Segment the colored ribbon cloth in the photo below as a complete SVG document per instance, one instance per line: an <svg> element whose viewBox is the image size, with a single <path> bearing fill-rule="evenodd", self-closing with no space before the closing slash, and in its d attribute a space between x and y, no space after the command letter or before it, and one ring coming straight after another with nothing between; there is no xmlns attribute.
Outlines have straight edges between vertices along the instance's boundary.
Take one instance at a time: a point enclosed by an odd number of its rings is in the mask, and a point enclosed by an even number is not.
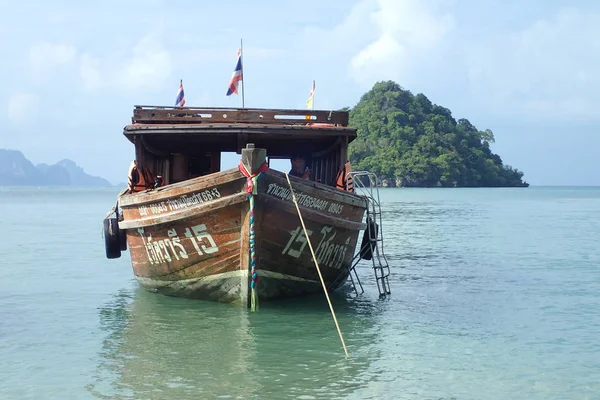
<svg viewBox="0 0 600 400"><path fill-rule="evenodd" d="M258 303L258 299L256 291L256 285L259 281L259 278L255 268L256 261L255 260L255 243L254 220L254 194L257 194L257 188L258 180L263 173L268 170L268 166L266 162L264 162L255 174L250 174L241 161L238 166L242 174L247 178L246 187L246 192L249 198L250 230L249 236L250 254L251 282L251 307L252 311L256 311Z"/></svg>
<svg viewBox="0 0 600 400"><path fill-rule="evenodd" d="M246 192L249 194L256 194L255 187L257 186L257 182L262 173L268 170L268 166L266 162L264 162L255 174L250 174L242 162L240 162L238 166L242 174L247 178L246 187Z"/></svg>

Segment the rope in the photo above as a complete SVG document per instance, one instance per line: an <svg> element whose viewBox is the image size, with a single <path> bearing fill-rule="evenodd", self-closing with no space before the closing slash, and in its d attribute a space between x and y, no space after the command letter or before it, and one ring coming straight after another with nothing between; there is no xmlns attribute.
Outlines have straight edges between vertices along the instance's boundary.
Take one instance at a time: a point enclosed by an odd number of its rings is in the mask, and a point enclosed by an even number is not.
<svg viewBox="0 0 600 400"><path fill-rule="evenodd" d="M111 208L111 209L106 215L104 219L106 219L110 218L111 215L116 214L117 209L118 205L118 202L116 205Z"/></svg>
<svg viewBox="0 0 600 400"><path fill-rule="evenodd" d="M257 193L258 180L267 169L268 171L268 166L265 161L258 170L256 174L250 174L241 161L238 166L243 175L247 178L246 187L246 191L248 195L249 202L250 226L249 240L250 250L251 288L251 311L257 311L259 307L258 304L258 296L256 286L259 281L258 275L256 271L255 246L254 215L254 197Z"/></svg>
<svg viewBox="0 0 600 400"><path fill-rule="evenodd" d="M117 197L117 201L116 203L106 215L104 219L105 219L109 218L112 214L116 214L118 208L118 204L119 198L125 194L128 190L128 188L124 188L121 192L120 191Z"/></svg>
<svg viewBox="0 0 600 400"><path fill-rule="evenodd" d="M294 203L303 228L304 234L307 240L314 262L321 282L324 290L325 295L337 329L339 336L345 352L347 359L349 356L335 313L331 302L318 264L316 255L315 254L301 214L294 191L291 184L288 174L284 172L292 194L292 198Z"/></svg>
<svg viewBox="0 0 600 400"><path fill-rule="evenodd" d="M255 244L254 221L254 196L251 194L249 194L250 222L250 232L249 236L250 252L251 283L251 311L258 311L258 297L257 293L256 286L259 280L258 275L256 271L255 258Z"/></svg>

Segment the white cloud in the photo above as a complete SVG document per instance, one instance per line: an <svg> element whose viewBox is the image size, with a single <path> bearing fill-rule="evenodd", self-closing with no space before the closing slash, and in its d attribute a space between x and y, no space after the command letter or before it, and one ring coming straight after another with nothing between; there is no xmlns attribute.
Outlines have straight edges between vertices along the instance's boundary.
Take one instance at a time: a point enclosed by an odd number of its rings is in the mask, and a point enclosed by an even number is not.
<svg viewBox="0 0 600 400"><path fill-rule="evenodd" d="M126 89L139 90L159 90L171 76L172 68L171 54L161 46L160 42L151 35L147 35L138 42L133 49L133 55L125 64L119 75L119 84Z"/></svg>
<svg viewBox="0 0 600 400"><path fill-rule="evenodd" d="M74 59L76 55L76 49L74 46L66 44L56 44L44 42L31 47L29 53L29 61L34 68L40 68L45 69L60 65L70 64Z"/></svg>
<svg viewBox="0 0 600 400"><path fill-rule="evenodd" d="M399 81L410 81L412 75L417 69L418 64L426 59L428 54L435 52L454 28L454 19L452 15L438 12L431 1L403 0L377 0L375 9L368 13L369 19L356 20L355 30L366 31L373 29L377 32L377 38L354 55L350 63L349 72L356 81L368 87L378 80L387 79L393 79ZM372 0L365 0L365 2L372 3ZM370 21L371 25L364 26ZM350 17L344 24L348 24Z"/></svg>
<svg viewBox="0 0 600 400"><path fill-rule="evenodd" d="M594 39L600 37L600 14L583 12L575 9L563 9L556 13L553 18L537 21L525 29L500 37L489 43L474 43L466 56L472 92L479 97L480 103L488 107L493 107L499 112L511 114L531 115L542 118L573 118L590 117L596 119L600 116L597 111L600 106L600 79L597 74L600 67L600 42Z"/></svg>
<svg viewBox="0 0 600 400"><path fill-rule="evenodd" d="M57 44L45 42L32 46L29 52L29 61L34 82L45 85L51 83L50 74L56 77L56 73L61 71L69 77L78 74L82 84L80 88L84 91L93 91L101 89L115 90L129 93L147 90L153 91L161 89L172 72L172 57L169 51L163 48L160 41L154 35L148 34L140 39L127 53L128 57L123 57L124 51L92 52L79 53L74 46L65 44ZM74 82L70 77L69 82Z"/></svg>
<svg viewBox="0 0 600 400"><path fill-rule="evenodd" d="M35 117L37 113L38 98L37 95L30 93L20 93L10 96L8 103L8 116L10 121L15 125L19 125L31 123Z"/></svg>
<svg viewBox="0 0 600 400"><path fill-rule="evenodd" d="M373 0L359 0L351 9L349 13L342 22L331 28L309 26L304 29L304 34L299 38L298 42L292 45L293 51L303 59L317 59L314 61L321 61L326 58L340 63L340 58L352 57L355 53L357 48L368 45L372 39L376 38L372 28L369 24L369 20L364 18L377 10L377 3Z"/></svg>
<svg viewBox="0 0 600 400"><path fill-rule="evenodd" d="M371 15L382 35L389 35L408 46L418 49L430 49L435 47L443 40L445 36L454 26L454 18L448 14L439 15L436 11L434 5L431 1L405 0L378 0L379 9Z"/></svg>
<svg viewBox="0 0 600 400"><path fill-rule="evenodd" d="M54 74L63 71L63 76L67 76L71 77L73 73L78 73L83 82L83 89L88 90L93 90L97 89L102 85L99 68L99 60L86 53L79 56L76 47L72 45L44 42L35 45L30 48L29 55L29 62L32 69L33 76L36 80L38 84L53 84L58 75ZM54 75L50 80L50 74ZM70 78L69 82L74 82Z"/></svg>
<svg viewBox="0 0 600 400"><path fill-rule="evenodd" d="M320 32L322 41L353 43L339 49L335 55L339 57L346 54L349 77L366 90L377 81L391 79L414 91L423 91L433 96L442 97L451 104L472 110L476 108L489 114L565 119L570 118L599 118L600 92L600 42L593 39L600 37L600 14L572 8L558 10L552 17L533 22L524 29L500 32L486 31L479 35L470 34L470 28L456 24L458 8L448 11L445 7L451 3L444 0L360 0L342 23L329 31Z"/></svg>
<svg viewBox="0 0 600 400"><path fill-rule="evenodd" d="M76 61L77 51L75 46L69 44L59 43L41 42L30 47L28 55L28 70L30 74L29 79L30 83L45 86L53 86L65 76L70 76L73 71L72 69Z"/></svg>
<svg viewBox="0 0 600 400"><path fill-rule="evenodd" d="M376 1L370 0L360 0L352 8L350 12L343 22L335 27L332 32L336 42L341 41L351 41L370 34L370 30L365 28L366 21L365 16L371 14L377 10L377 5Z"/></svg>
<svg viewBox="0 0 600 400"><path fill-rule="evenodd" d="M365 86L370 86L377 80L387 77L391 79L395 76L402 75L403 65L402 63L395 64L392 60L407 59L407 48L398 43L390 34L385 34L362 50L352 59L350 64L351 72L355 80Z"/></svg>
<svg viewBox="0 0 600 400"><path fill-rule="evenodd" d="M79 64L79 70L80 76L83 81L84 88L91 91L95 90L101 87L102 83L100 74L99 69L99 61L88 54L84 54L80 57Z"/></svg>

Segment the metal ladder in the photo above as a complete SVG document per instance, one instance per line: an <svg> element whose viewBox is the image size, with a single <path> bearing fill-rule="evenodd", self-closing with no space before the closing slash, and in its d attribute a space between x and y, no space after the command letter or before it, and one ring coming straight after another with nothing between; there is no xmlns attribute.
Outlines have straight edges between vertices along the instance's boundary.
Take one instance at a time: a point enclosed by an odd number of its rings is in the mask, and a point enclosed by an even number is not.
<svg viewBox="0 0 600 400"><path fill-rule="evenodd" d="M358 252L354 257L349 268L349 274L355 294L359 295L357 284L363 294L364 290L356 271L356 267L361 260L371 260L379 293L379 298L385 298L391 293L389 282L390 268L383 249L383 239L381 211L377 177L374 173L363 171L351 172L347 175L347 182L351 180L356 194L362 195L366 199L367 203L366 223L367 225L363 239Z"/></svg>

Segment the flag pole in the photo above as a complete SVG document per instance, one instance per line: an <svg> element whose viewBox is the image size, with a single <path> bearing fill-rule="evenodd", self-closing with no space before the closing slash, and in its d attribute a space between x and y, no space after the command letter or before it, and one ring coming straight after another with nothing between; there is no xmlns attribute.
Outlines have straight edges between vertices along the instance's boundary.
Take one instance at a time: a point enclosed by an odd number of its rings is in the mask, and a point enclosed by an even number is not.
<svg viewBox="0 0 600 400"><path fill-rule="evenodd" d="M245 108L244 89L244 82L245 78L244 73L244 65L243 56L244 52L243 51L243 46L242 37L240 40L241 61L242 84L242 108Z"/></svg>
<svg viewBox="0 0 600 400"><path fill-rule="evenodd" d="M307 108L311 110L314 110L314 95L316 90L315 89L315 80L313 80L313 84L310 91L309 95L309 99L306 102ZM309 101L310 103L310 108L309 105Z"/></svg>
<svg viewBox="0 0 600 400"><path fill-rule="evenodd" d="M313 93L313 100L311 110L314 110L315 108L315 81L313 78L313 85L312 89Z"/></svg>

